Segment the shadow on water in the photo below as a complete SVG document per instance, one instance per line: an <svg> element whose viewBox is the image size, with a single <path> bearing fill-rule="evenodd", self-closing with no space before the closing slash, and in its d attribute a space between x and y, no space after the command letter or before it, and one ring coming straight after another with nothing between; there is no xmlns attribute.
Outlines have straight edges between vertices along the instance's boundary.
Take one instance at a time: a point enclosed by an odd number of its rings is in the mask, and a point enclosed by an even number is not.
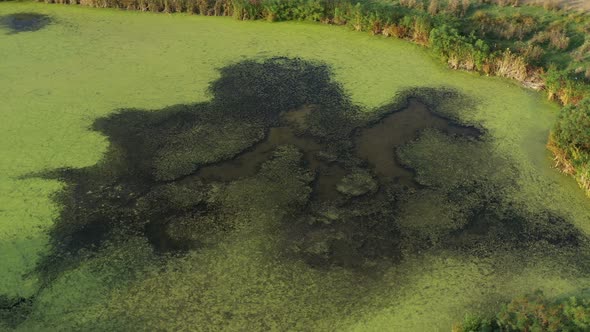
<svg viewBox="0 0 590 332"><path fill-rule="evenodd" d="M402 259L402 247L422 247L405 244L409 241L422 241L404 236L398 222L399 204L422 199L424 187L415 182L413 170L405 168L396 160L396 149L416 141L425 129L436 130L452 140L480 141L481 131L441 116L440 110L473 106L468 97L447 89L417 88L403 92L396 101L373 112L362 112L330 77L330 70L324 65L297 59L273 58L263 61L245 61L222 68L220 79L211 84L212 102L189 105L175 105L159 111L124 110L96 121L93 128L108 137L111 145L103 160L96 165L80 169L66 169L50 172L44 176L64 180L67 188L55 198L63 207L52 233L53 253L40 268L50 275L62 269L61 257L75 257L80 250L94 250L106 242L115 243L131 236L145 236L158 252L184 252L212 244L234 228L235 217L231 216L220 197L229 184L245 179L259 186L269 185L257 177L276 151L286 146L292 147L302 155L300 164L285 164L278 174L266 175L272 181L280 181L279 177L301 174L297 169L301 169L315 179L308 184L311 196L288 205L292 212L281 226L284 230L285 251L318 267L340 266L355 267L376 259ZM447 233L447 248L461 248L472 237L469 232L492 234L491 228L476 220L477 210L465 212L473 216L464 228ZM535 230L524 226L517 240L544 241L548 238L534 239ZM524 225L532 225L535 217L519 216L515 220ZM285 197L273 197L277 202L292 198L285 187ZM466 196L456 195L459 202L475 196L466 191ZM484 219L494 223L503 216L495 215ZM558 233L553 242L565 241ZM379 118L371 118L365 114L381 114ZM552 217L540 229L557 220ZM263 209L257 205L242 208Z"/></svg>
<svg viewBox="0 0 590 332"><path fill-rule="evenodd" d="M339 84L333 81L328 66L299 59L273 58L262 61L244 61L222 68L220 78L210 85L211 102L172 106L158 111L127 109L95 121L92 128L107 137L110 145L103 159L95 165L78 169L60 169L47 172L40 176L63 180L66 188L54 197L62 209L50 234L52 249L37 268L47 284L66 269L78 264L105 244L116 245L127 242L130 237L144 237L159 254L180 254L219 243L243 221L239 211L256 211L256 216L268 214L269 208L283 215L269 220L276 221L282 259L302 260L314 268L325 269L337 266L373 274L383 261L396 263L408 255L419 255L426 250L453 250L463 254L488 255L499 248L523 252L535 246L544 250L563 250L577 267L577 260L590 261L587 239L564 217L550 211L524 212L502 196L504 186L516 186L516 180L500 181L490 176L500 164L480 131L441 116L473 107L474 101L456 91L447 89L414 88L401 92L391 104L369 112L352 103ZM20 299L0 298L0 316L28 313L29 303ZM401 150L416 152L407 169L397 159ZM414 171L423 178L436 178L435 184L417 182ZM421 142L428 135L437 137L444 145L431 141ZM409 221L404 214L412 206L416 207ZM444 172L438 172L440 158L445 160ZM451 156L442 156L444 148L450 146ZM493 164L491 174L479 168ZM427 220L431 211L443 212Z"/></svg>
<svg viewBox="0 0 590 332"><path fill-rule="evenodd" d="M3 16L0 16L0 27L8 29L10 33L14 34L22 32L32 32L37 31L47 26L52 21L50 16L42 14L34 13L16 13Z"/></svg>
<svg viewBox="0 0 590 332"><path fill-rule="evenodd" d="M233 159L202 167L196 174L206 180L227 182L253 176L257 173L260 167L270 156L276 148L282 145L293 145L303 152L306 166L317 175L314 194L317 199L338 199L337 183L348 173L345 167L338 163L338 158L326 152L329 147L315 137L305 134L307 119L314 107L309 105L300 109L288 111L282 114L281 126L269 128L265 139L237 157ZM406 107L387 114L379 121L358 130L355 139L355 156L368 162L377 176L382 179L417 188L413 172L397 162L394 150L416 138L423 129L437 129L447 134L475 138L480 136L481 132L475 128L460 125L429 110L426 105L413 98Z"/></svg>
<svg viewBox="0 0 590 332"><path fill-rule="evenodd" d="M237 157L233 159L202 167L197 173L200 177L210 180L222 181L227 182L247 177L254 176L258 171L261 164L265 161L269 159L273 151L278 147L282 145L293 145L304 152L305 159L309 164L312 169L316 170L319 163L314 155L322 150L322 145L316 141L313 137L307 137L297 133L297 124L302 125L305 121L305 116L311 112L311 107L304 107L299 110L287 111L282 117L281 125L277 127L271 127L266 134L265 139ZM298 120L289 120L296 118Z"/></svg>
<svg viewBox="0 0 590 332"><path fill-rule="evenodd" d="M293 145L302 152L305 165L316 177L314 188L314 195L320 199L333 199L337 197L336 184L346 173L345 169L335 161L336 157L326 153L327 146L315 137L304 134L307 116L312 112L314 106L307 105L299 109L288 111L281 115L280 126L270 128L267 133L265 139L233 159L202 167L196 175L206 180L228 182L256 175L263 163L268 160L277 148L284 145Z"/></svg>

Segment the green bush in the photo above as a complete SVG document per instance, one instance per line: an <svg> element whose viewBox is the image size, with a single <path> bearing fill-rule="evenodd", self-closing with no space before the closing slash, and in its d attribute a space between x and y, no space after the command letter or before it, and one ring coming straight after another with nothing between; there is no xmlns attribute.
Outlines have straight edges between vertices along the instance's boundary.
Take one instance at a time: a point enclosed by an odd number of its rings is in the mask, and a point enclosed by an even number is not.
<svg viewBox="0 0 590 332"><path fill-rule="evenodd" d="M577 105L570 105L565 107L561 112L550 137L550 142L549 146L554 153L556 161L559 167L566 173L574 175L578 183L587 194L590 195L590 98L586 98Z"/></svg>
<svg viewBox="0 0 590 332"><path fill-rule="evenodd" d="M490 56L490 47L482 40L477 38L472 34L468 36L461 35L457 30L446 25L442 25L441 27L432 29L430 36L430 42L433 52L449 63L450 66L456 69L476 70L481 71L484 64Z"/></svg>
<svg viewBox="0 0 590 332"><path fill-rule="evenodd" d="M590 96L590 86L588 85L584 76L567 70L558 70L555 66L551 66L544 76L546 84L547 93L550 100L556 100L560 102L564 105L576 104L582 100L586 96Z"/></svg>
<svg viewBox="0 0 590 332"><path fill-rule="evenodd" d="M576 106L572 105L566 107L561 111L553 131L554 138L559 147L575 151L586 154L590 153L590 98L586 98Z"/></svg>
<svg viewBox="0 0 590 332"><path fill-rule="evenodd" d="M580 300L573 297L566 299L552 301L546 298L542 292L539 291L533 294L520 297L513 299L510 303L503 305L499 313L494 318L490 319L467 315L462 323L454 325L453 332L459 332L510 331L545 331L549 332L568 331L588 331L590 328L590 300Z"/></svg>

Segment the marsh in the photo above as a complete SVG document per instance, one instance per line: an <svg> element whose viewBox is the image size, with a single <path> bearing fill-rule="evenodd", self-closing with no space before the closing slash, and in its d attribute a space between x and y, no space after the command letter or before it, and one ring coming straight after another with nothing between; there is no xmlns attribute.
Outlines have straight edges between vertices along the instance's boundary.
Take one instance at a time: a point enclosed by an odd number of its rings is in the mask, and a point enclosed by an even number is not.
<svg viewBox="0 0 590 332"><path fill-rule="evenodd" d="M297 22L269 23L183 15L164 15L27 3L1 3L0 17L24 12L50 16L53 23L31 33L7 33L0 38L3 70L0 80L4 119L0 123L1 164L0 259L0 325L25 331L51 326L69 330L189 329L206 325L225 330L408 330L447 329L468 312L490 314L516 294L542 289L551 296L573 293L589 286L588 202L574 181L553 169L544 145L558 109L541 95L504 80L449 70L418 46L328 26Z"/></svg>

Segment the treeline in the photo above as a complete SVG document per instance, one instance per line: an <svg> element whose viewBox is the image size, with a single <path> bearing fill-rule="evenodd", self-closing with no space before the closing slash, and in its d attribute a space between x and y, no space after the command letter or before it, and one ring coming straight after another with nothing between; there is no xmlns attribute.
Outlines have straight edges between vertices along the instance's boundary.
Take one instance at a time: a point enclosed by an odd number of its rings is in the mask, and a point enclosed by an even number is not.
<svg viewBox="0 0 590 332"><path fill-rule="evenodd" d="M453 332L464 332L487 331L491 332L500 331L546 331L550 332L567 331L590 331L590 301L583 299L570 298L555 301L551 301L544 296L542 292L513 299L510 303L503 305L500 311L494 317L488 318L484 318L472 316L466 316L463 322L456 324L453 328Z"/></svg>
<svg viewBox="0 0 590 332"><path fill-rule="evenodd" d="M515 0L399 0L388 3L365 0L360 2L349 0L40 0L51 3L78 4L96 7L108 7L166 13L181 12L211 16L230 16L242 20L260 20L277 21L302 20L347 26L358 31L365 31L372 34L405 39L428 47L452 68L514 79L531 88L546 91L548 98L567 106L579 104L585 97L590 96L590 66L570 69L553 65L553 58L564 59L563 55L569 56L581 63L590 63L590 38L573 52L572 47L570 26L577 23L563 20L546 24L538 17L519 13L498 15L485 11L494 3L501 6L518 6L520 2ZM554 153L562 170L570 174L577 174L578 181L586 188L590 188L590 178L578 174L589 174L590 166L575 161L571 147L566 147L564 142L556 142L552 133L549 146ZM590 148L578 147L577 153L590 160ZM590 31L581 31L586 35L590 35Z"/></svg>

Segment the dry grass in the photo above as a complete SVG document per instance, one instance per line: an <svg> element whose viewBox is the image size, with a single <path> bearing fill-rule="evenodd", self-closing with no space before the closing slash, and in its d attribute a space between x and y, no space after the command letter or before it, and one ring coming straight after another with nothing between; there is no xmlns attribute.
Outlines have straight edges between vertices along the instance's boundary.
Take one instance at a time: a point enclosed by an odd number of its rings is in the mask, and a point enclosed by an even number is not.
<svg viewBox="0 0 590 332"><path fill-rule="evenodd" d="M579 168L580 171L576 170L566 152L559 148L555 142L553 138L552 134L550 134L549 141L546 147L553 153L555 165L553 166L565 174L569 175L574 176L580 187L584 190L586 194L590 196L590 174L588 171L588 167L583 167Z"/></svg>
<svg viewBox="0 0 590 332"><path fill-rule="evenodd" d="M556 49L560 50L564 50L568 48L570 43L570 39L567 35L566 28L562 25L554 25L547 30L539 32L533 37L532 41L536 43L543 43L548 42L550 46Z"/></svg>
<svg viewBox="0 0 590 332"><path fill-rule="evenodd" d="M495 72L497 76L505 77L515 79L521 82L526 81L528 72L527 69L527 65L523 57L517 55L513 53L509 50L505 50L502 55L496 59L494 64Z"/></svg>
<svg viewBox="0 0 590 332"><path fill-rule="evenodd" d="M523 4L531 4L535 5L553 7L557 8L561 8L569 10L573 10L590 11L590 1L586 0L521 0L520 2Z"/></svg>
<svg viewBox="0 0 590 332"><path fill-rule="evenodd" d="M549 143L548 141L547 148L553 153L554 159L553 157L555 163L554 167L558 169L562 172L569 175L575 175L576 173L575 167L573 166L571 162L567 156L567 153L558 147L553 138L552 133L549 138Z"/></svg>

